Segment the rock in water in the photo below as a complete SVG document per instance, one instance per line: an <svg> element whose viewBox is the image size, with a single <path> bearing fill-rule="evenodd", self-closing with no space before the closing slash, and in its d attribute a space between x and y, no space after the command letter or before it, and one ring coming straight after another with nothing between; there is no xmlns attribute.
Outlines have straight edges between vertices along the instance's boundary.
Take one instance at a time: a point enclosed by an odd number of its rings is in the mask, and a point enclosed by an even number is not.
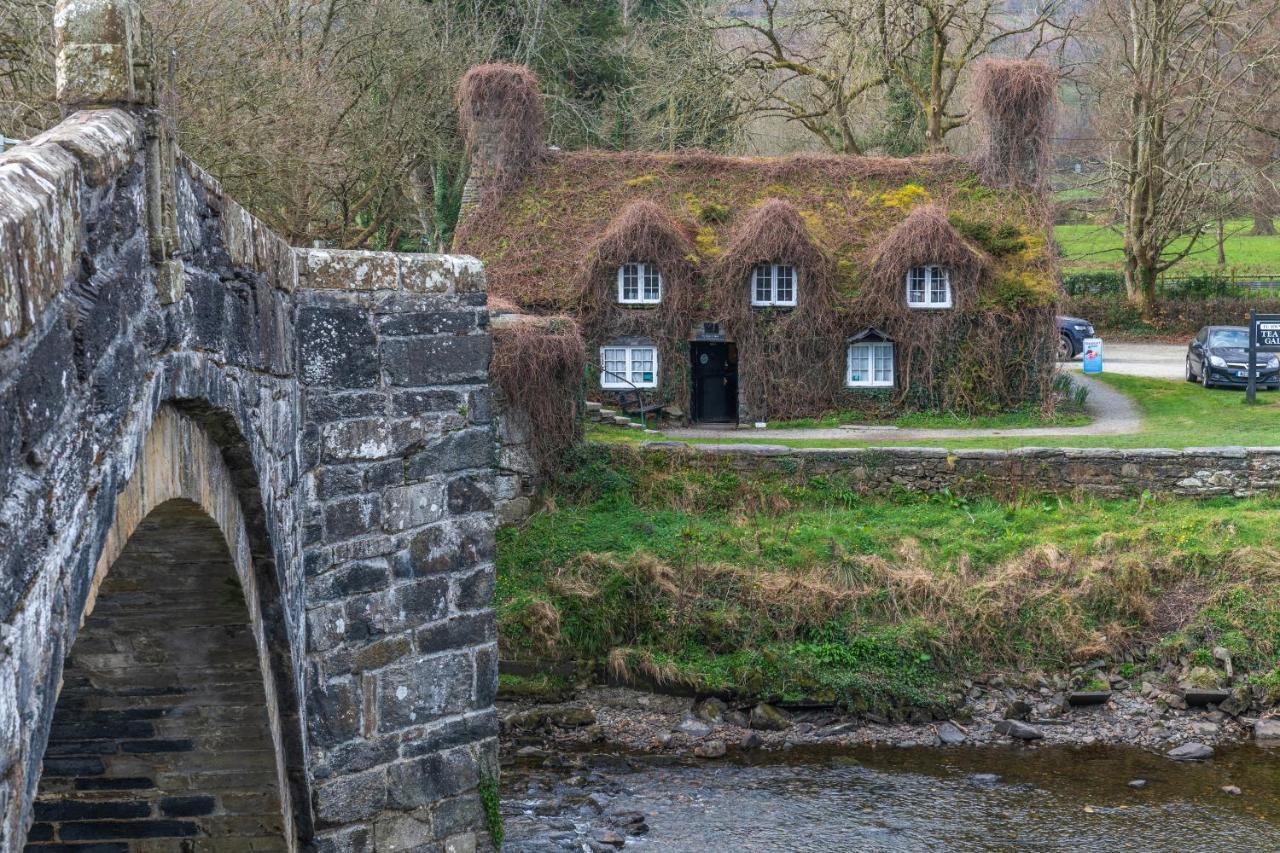
<svg viewBox="0 0 1280 853"><path fill-rule="evenodd" d="M1223 785L1220 790L1227 795L1237 796L1241 795L1242 791L1238 786L1232 785Z"/></svg>
<svg viewBox="0 0 1280 853"><path fill-rule="evenodd" d="M963 743L967 737L953 724L949 722L944 722L937 727L937 735L942 744L947 745L955 745Z"/></svg>
<svg viewBox="0 0 1280 853"><path fill-rule="evenodd" d="M693 712L696 717L708 723L717 723L722 721L727 708L724 702L717 698L712 697L697 703L694 707Z"/></svg>
<svg viewBox="0 0 1280 853"><path fill-rule="evenodd" d="M616 832L609 830L599 830L593 834L592 839L599 844L606 845L617 848L622 848L625 844L625 838Z"/></svg>
<svg viewBox="0 0 1280 853"><path fill-rule="evenodd" d="M1137 790L1145 788L1148 784L1145 779L1134 779L1127 783L1130 788Z"/></svg>
<svg viewBox="0 0 1280 853"><path fill-rule="evenodd" d="M726 745L722 740L714 739L699 745L694 751L696 757L708 759L714 759L723 757L726 753Z"/></svg>
<svg viewBox="0 0 1280 853"><path fill-rule="evenodd" d="M995 732L1017 739L1030 741L1043 738L1043 733L1035 727L1016 720L1000 720L994 726Z"/></svg>
<svg viewBox="0 0 1280 853"><path fill-rule="evenodd" d="M1269 741L1280 742L1280 717L1259 718L1254 725L1254 736L1257 741Z"/></svg>
<svg viewBox="0 0 1280 853"><path fill-rule="evenodd" d="M775 707L766 703L760 703L753 708L749 717L749 726L753 729L771 731L781 731L789 728L792 724L788 715Z"/></svg>
<svg viewBox="0 0 1280 853"><path fill-rule="evenodd" d="M1213 749L1207 745L1202 743L1193 741L1186 743L1171 750L1166 755L1175 760L1202 760L1210 758L1214 753Z"/></svg>
<svg viewBox="0 0 1280 853"><path fill-rule="evenodd" d="M762 744L762 739L758 733L752 731L745 734L742 738L740 744L740 748L744 750L750 750L759 748Z"/></svg>
<svg viewBox="0 0 1280 853"><path fill-rule="evenodd" d="M692 737L703 737L709 734L712 730L712 725L694 717L686 717L676 728L677 731Z"/></svg>
<svg viewBox="0 0 1280 853"><path fill-rule="evenodd" d="M1024 721L1028 719L1032 710L1031 705L1024 701L1020 700L1015 700L1007 706L1004 714L1005 720L1020 720Z"/></svg>

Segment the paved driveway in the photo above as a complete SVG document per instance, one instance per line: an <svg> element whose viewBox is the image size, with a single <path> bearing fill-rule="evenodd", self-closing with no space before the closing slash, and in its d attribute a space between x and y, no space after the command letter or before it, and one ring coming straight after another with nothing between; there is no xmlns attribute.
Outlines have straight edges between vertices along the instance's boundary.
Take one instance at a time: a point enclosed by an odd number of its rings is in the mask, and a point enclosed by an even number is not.
<svg viewBox="0 0 1280 853"><path fill-rule="evenodd" d="M1164 379L1184 379L1186 344L1136 343L1111 343L1104 340L1104 372ZM1073 363L1075 371L1081 370L1081 363L1078 357Z"/></svg>

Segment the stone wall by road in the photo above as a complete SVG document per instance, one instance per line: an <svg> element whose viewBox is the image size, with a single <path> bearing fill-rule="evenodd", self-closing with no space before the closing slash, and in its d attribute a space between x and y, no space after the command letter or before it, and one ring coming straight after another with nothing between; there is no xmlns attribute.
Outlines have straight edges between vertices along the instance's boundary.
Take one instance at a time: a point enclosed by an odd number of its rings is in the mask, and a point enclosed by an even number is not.
<svg viewBox="0 0 1280 853"><path fill-rule="evenodd" d="M673 463L725 465L737 470L800 476L839 476L862 492L881 494L898 491L1012 494L1018 492L1068 492L1080 490L1101 496L1130 496L1144 493L1188 497L1227 495L1243 497L1280 489L1280 448L1243 448L1133 449L1023 448L1011 450L955 450L920 448L799 449L778 445L690 445L674 442L650 442L642 445L642 453L668 455Z"/></svg>
<svg viewBox="0 0 1280 853"><path fill-rule="evenodd" d="M86 107L50 131L0 156L0 850L21 850L27 835L69 655L102 594L104 612L121 612L110 570L133 534L162 500L183 499L223 535L240 574L229 586L245 601L251 633L264 692L241 691L245 714L265 717L280 791L259 791L262 802L279 802L284 849L465 851L487 843L477 784L496 769L496 655L492 609L494 452L483 270L473 258L295 251L226 196L216 181L182 157L148 93L137 6L129 0L67 0L58 5L63 103ZM239 809L210 791L190 790L209 813L168 821L159 804L143 819L138 802L93 804L76 778L41 792L42 840L61 844L63 831L104 851L160 849L165 831L207 833ZM100 703L90 738L60 726L55 753L108 780L142 765L122 753L138 725L113 704L148 677L127 636L89 631L91 657L110 644L114 658L93 661L121 680L116 698L65 693L77 707ZM180 535L156 535L169 566L192 566ZM78 819L98 814L138 813L128 826ZM216 447L219 464L197 464L199 447Z"/></svg>

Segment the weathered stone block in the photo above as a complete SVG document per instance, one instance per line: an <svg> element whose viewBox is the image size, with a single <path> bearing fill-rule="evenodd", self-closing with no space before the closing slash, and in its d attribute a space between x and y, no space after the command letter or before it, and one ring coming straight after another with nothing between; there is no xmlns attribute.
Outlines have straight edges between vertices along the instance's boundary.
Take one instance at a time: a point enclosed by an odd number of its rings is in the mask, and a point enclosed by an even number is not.
<svg viewBox="0 0 1280 853"><path fill-rule="evenodd" d="M385 528L389 531L400 531L433 523L443 517L446 507L444 484L438 480L390 489L385 493L383 519Z"/></svg>
<svg viewBox="0 0 1280 853"><path fill-rule="evenodd" d="M471 700L472 659L468 653L459 653L438 656L412 663L391 667L378 674L378 732L388 732L426 723L452 712L468 707ZM423 805L428 801L421 801L410 805Z"/></svg>
<svg viewBox="0 0 1280 853"><path fill-rule="evenodd" d="M436 336L421 338L395 338L382 341L380 349L383 368L391 384L401 386L421 386L483 381L486 375L491 348L490 338L484 334L463 336Z"/></svg>
<svg viewBox="0 0 1280 853"><path fill-rule="evenodd" d="M389 769L389 786L391 793L388 801L390 806L406 809L428 805L471 789L475 788L479 780L479 768L477 758L466 749L454 749L443 753L398 763Z"/></svg>
<svg viewBox="0 0 1280 853"><path fill-rule="evenodd" d="M311 385L318 385L330 388L368 388L378 385L379 375L375 335L368 316L363 312L341 308L307 307L298 312L298 339L300 347L300 365L304 381Z"/></svg>
<svg viewBox="0 0 1280 853"><path fill-rule="evenodd" d="M314 249L295 249L299 266L299 278L306 288L326 290L366 291L399 289L399 274L395 255L391 253L352 250Z"/></svg>

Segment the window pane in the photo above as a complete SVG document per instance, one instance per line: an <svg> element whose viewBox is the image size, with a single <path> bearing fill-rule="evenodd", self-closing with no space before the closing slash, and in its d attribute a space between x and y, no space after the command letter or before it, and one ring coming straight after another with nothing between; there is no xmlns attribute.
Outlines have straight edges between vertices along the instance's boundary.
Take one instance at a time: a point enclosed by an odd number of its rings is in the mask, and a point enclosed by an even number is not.
<svg viewBox="0 0 1280 853"><path fill-rule="evenodd" d="M946 273L944 269L935 266L930 268L930 302L936 304L944 304L948 301L948 289Z"/></svg>
<svg viewBox="0 0 1280 853"><path fill-rule="evenodd" d="M644 291L643 298L647 301L659 301L661 293L661 278L659 270L656 264L646 264L644 267Z"/></svg>
<svg viewBox="0 0 1280 853"><path fill-rule="evenodd" d="M622 348L602 348L602 383L611 384L620 382L626 377L626 350Z"/></svg>
<svg viewBox="0 0 1280 853"><path fill-rule="evenodd" d="M864 343L850 347L850 361L849 382L854 383L861 383L869 380L869 360L870 348Z"/></svg>
<svg viewBox="0 0 1280 853"><path fill-rule="evenodd" d="M780 303L789 303L795 301L794 280L794 268L786 265L775 266L776 277L775 300Z"/></svg>
<svg viewBox="0 0 1280 853"><path fill-rule="evenodd" d="M655 381L654 354L654 348L632 348L631 353L631 381L638 385Z"/></svg>
<svg viewBox="0 0 1280 853"><path fill-rule="evenodd" d="M772 301L772 293L770 269L769 265L760 265L755 268L754 275L754 292L753 301L759 303L768 303Z"/></svg>
<svg viewBox="0 0 1280 853"><path fill-rule="evenodd" d="M926 270L922 267L916 267L911 269L909 276L908 301L912 303L921 303L925 301L926 276Z"/></svg>
<svg viewBox="0 0 1280 853"><path fill-rule="evenodd" d="M637 301L639 298L639 290L638 269L636 264L627 264L622 266L621 270L622 282L622 295L621 297L623 301Z"/></svg>
<svg viewBox="0 0 1280 853"><path fill-rule="evenodd" d="M877 383L891 383L893 379L893 344L881 344L874 347L875 355L875 365L874 378Z"/></svg>

